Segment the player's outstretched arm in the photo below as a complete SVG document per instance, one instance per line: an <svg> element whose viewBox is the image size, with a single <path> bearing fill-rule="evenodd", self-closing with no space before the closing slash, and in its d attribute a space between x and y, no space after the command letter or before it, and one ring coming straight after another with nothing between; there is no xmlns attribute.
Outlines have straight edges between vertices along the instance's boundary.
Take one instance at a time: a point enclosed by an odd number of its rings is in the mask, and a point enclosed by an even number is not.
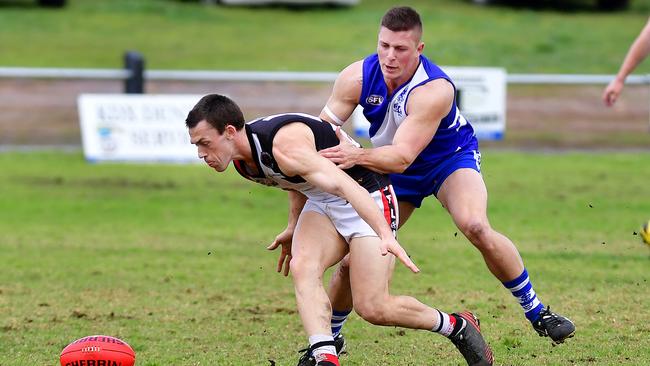
<svg viewBox="0 0 650 366"><path fill-rule="evenodd" d="M282 127L275 137L273 145L273 153L280 169L285 175L292 176L299 175L319 189L338 196L350 202L357 212L381 238L381 254L385 255L389 252L393 254L415 273L420 271L393 236L392 230L388 225L377 206L367 191L345 173L328 160L319 155L315 148L315 139L309 127L301 123L294 123Z"/></svg>
<svg viewBox="0 0 650 366"><path fill-rule="evenodd" d="M289 211L287 227L281 232L267 248L269 250L274 250L281 245L282 249L278 259L277 272L281 272L284 276L288 276L290 267L289 266L291 258L291 247L294 231L297 224L298 218L306 202L306 198L302 193L291 190L288 191L289 207Z"/></svg>
<svg viewBox="0 0 650 366"><path fill-rule="evenodd" d="M608 85L603 92L602 99L607 106L611 106L615 103L623 89L625 80L629 74L631 74L641 61L645 59L650 52L650 19L630 47L616 76Z"/></svg>

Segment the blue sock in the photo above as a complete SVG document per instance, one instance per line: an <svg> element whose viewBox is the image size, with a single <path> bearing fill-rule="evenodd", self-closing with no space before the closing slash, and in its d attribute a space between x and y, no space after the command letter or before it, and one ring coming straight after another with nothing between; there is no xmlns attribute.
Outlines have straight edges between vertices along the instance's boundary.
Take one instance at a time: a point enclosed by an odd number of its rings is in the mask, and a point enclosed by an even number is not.
<svg viewBox="0 0 650 366"><path fill-rule="evenodd" d="M347 319L348 316L351 312L351 310L341 311L333 310L332 314L331 325L332 334L335 338L340 333L343 326L343 325Z"/></svg>
<svg viewBox="0 0 650 366"><path fill-rule="evenodd" d="M513 280L507 282L503 282L504 286L511 291L512 294L518 301L525 313L526 318L531 322L533 322L537 320L541 311L543 310L544 306L538 299L536 294L529 279L529 277L526 269L525 268L521 275Z"/></svg>

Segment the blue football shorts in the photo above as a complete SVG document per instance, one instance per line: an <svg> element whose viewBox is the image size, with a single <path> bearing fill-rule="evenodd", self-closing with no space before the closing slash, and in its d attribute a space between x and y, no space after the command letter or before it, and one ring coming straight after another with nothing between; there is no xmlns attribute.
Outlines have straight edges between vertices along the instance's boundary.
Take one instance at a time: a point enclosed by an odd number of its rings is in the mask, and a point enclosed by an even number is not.
<svg viewBox="0 0 650 366"><path fill-rule="evenodd" d="M429 169L421 169L411 172L407 171L401 174L390 174L390 178L394 188L398 201L405 201L411 203L417 208L419 208L424 198L431 195L437 195L441 186L447 177L457 170L463 168L469 168L475 170L480 173L481 155L477 148L476 149L462 150L449 156L443 157L437 160L430 162Z"/></svg>

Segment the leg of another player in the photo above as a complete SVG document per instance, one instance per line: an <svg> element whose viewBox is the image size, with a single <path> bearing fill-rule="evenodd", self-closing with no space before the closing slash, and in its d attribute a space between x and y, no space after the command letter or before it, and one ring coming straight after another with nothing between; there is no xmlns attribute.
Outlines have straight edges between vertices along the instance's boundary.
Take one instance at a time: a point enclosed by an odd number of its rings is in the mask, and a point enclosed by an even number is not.
<svg viewBox="0 0 650 366"><path fill-rule="evenodd" d="M488 268L495 277L499 279L518 301L526 316L540 336L549 336L555 343L561 343L567 338L572 337L575 331L575 327L569 319L552 312L541 303L533 287L518 251L510 239L496 231L490 226L487 216L487 190L481 175L476 170L465 168L457 170L445 179L437 195L438 199L449 212L456 225L476 248L480 251Z"/></svg>
<svg viewBox="0 0 650 366"><path fill-rule="evenodd" d="M398 201L399 215L399 228L401 228L408 220L409 219L416 208L412 203L405 201Z"/></svg>
<svg viewBox="0 0 650 366"><path fill-rule="evenodd" d="M347 245L333 226L329 218L313 211L306 211L301 214L294 234L292 248L292 259L290 263L290 267L294 284L298 310L305 330L309 337L310 350L318 364L329 365L338 365L338 360L330 328L331 306L323 285L323 274L325 270L339 261L347 251Z"/></svg>
<svg viewBox="0 0 650 366"><path fill-rule="evenodd" d="M487 216L487 190L481 175L473 169L459 169L446 178L437 195L438 199L449 212L456 225L461 231L481 253L490 271L502 282L510 281L520 275L525 267L515 246L509 239L491 228Z"/></svg>
<svg viewBox="0 0 650 366"><path fill-rule="evenodd" d="M349 279L349 255L346 255L339 263L335 270L332 273L327 291L332 307L331 330L335 339L338 337L345 322L352 311L353 305Z"/></svg>

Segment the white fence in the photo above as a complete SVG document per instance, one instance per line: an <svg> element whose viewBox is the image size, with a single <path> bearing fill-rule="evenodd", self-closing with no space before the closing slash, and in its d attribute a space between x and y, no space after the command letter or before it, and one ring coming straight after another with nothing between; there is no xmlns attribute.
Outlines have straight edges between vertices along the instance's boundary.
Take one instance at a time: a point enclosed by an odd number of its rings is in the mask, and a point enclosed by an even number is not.
<svg viewBox="0 0 650 366"><path fill-rule="evenodd" d="M143 74L144 80L210 81L257 81L302 82L333 82L338 74L334 72L295 72L255 71L210 71L172 70L145 70ZM103 79L126 80L132 77L132 71L125 69L91 69L0 67L0 78L65 79ZM507 74L507 84L607 84L613 79L615 75L583 74ZM650 84L650 74L644 75L630 75L626 80L626 84Z"/></svg>

